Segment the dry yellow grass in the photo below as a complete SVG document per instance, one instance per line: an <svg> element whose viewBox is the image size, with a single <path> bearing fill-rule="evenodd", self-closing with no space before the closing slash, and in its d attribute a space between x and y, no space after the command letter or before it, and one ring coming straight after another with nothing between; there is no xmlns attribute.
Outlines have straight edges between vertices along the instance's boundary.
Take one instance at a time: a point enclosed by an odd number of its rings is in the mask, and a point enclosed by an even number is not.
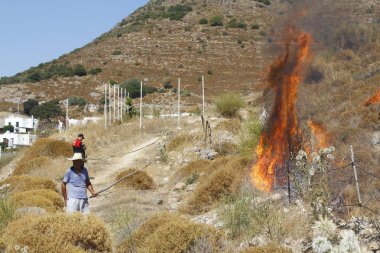
<svg viewBox="0 0 380 253"><path fill-rule="evenodd" d="M135 172L138 170L134 169L128 169L121 172L117 175L116 180L118 180L132 173L137 172L134 174L117 184L117 187L122 188L122 187L127 188L141 190L148 190L153 189L155 188L155 184L151 176L149 176L146 171L141 171Z"/></svg>
<svg viewBox="0 0 380 253"><path fill-rule="evenodd" d="M12 176L1 182L0 181L0 186L7 184L10 184L12 193L30 190L47 189L49 189L55 191L56 189L56 185L51 179L43 177L37 177L25 175L22 175L18 176Z"/></svg>
<svg viewBox="0 0 380 253"><path fill-rule="evenodd" d="M194 173L201 174L205 173L208 169L210 165L212 162L209 160L203 159L199 159L201 160L196 160L190 163L184 167L177 171L173 177L173 181L177 182L181 180L183 180L189 177Z"/></svg>
<svg viewBox="0 0 380 253"><path fill-rule="evenodd" d="M111 239L105 225L100 219L93 215L84 216L80 214L66 215L68 214L56 214L36 217L31 216L23 217L8 224L3 235L2 239L5 243L7 252L15 252L15 246L18 245L21 247L28 246L30 253L48 252L90 252L111 252Z"/></svg>
<svg viewBox="0 0 380 253"><path fill-rule="evenodd" d="M168 143L167 148L168 151L177 151L187 145L188 145L194 141L194 136L187 134L182 134L177 136L176 136Z"/></svg>
<svg viewBox="0 0 380 253"><path fill-rule="evenodd" d="M229 158L225 158L221 159L214 164L210 166L210 170L214 170L209 176L201 178L200 182L194 192L185 205L184 205L179 209L183 212L191 214L197 214L209 211L216 204L224 197L238 192L244 176L247 172L249 161L248 159L236 157Z"/></svg>
<svg viewBox="0 0 380 253"><path fill-rule="evenodd" d="M42 189L38 190L30 190L13 194L10 198L11 200L18 208L23 207L31 207L35 206L38 207L43 208L49 212L53 212L61 210L64 206L63 197L55 191L47 189Z"/></svg>
<svg viewBox="0 0 380 253"><path fill-rule="evenodd" d="M17 164L14 170L13 174L16 175L28 174L32 171L41 169L42 170L53 170L55 169L52 164L52 159L64 156L65 157L71 157L73 152L72 151L72 147L70 143L58 140L46 138L41 138L34 143L31 148L26 151L22 158Z"/></svg>
<svg viewBox="0 0 380 253"><path fill-rule="evenodd" d="M169 253L173 252L185 252L192 249L194 250L197 245L197 242L201 240L203 244L209 246L212 252L217 252L221 245L222 233L214 228L210 226L202 224L197 224L185 217L174 213L160 213L151 217L138 228L129 240L126 241L117 248L118 252L165 252Z"/></svg>
<svg viewBox="0 0 380 253"><path fill-rule="evenodd" d="M226 131L230 132L234 134L238 134L240 130L241 126L241 121L239 118L235 117L236 118L226 119L224 120L217 125L214 130L217 131Z"/></svg>
<svg viewBox="0 0 380 253"><path fill-rule="evenodd" d="M289 249L286 249L274 244L268 244L268 245L257 247L250 247L240 252L242 253L291 253L293 252Z"/></svg>

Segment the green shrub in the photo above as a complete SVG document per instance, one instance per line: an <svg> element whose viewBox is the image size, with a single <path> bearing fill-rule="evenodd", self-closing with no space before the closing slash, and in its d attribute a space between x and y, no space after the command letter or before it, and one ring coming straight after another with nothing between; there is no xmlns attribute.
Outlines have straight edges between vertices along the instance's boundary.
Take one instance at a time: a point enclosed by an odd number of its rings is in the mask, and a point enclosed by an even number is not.
<svg viewBox="0 0 380 253"><path fill-rule="evenodd" d="M116 50L112 52L112 55L121 55L122 53L122 51L120 50Z"/></svg>
<svg viewBox="0 0 380 253"><path fill-rule="evenodd" d="M260 28L261 27L257 24L252 24L251 26L251 30L252 29L256 30Z"/></svg>
<svg viewBox="0 0 380 253"><path fill-rule="evenodd" d="M238 28L245 29L247 28L247 24L243 21L239 21L235 18L233 18L228 22L227 27L230 28Z"/></svg>
<svg viewBox="0 0 380 253"><path fill-rule="evenodd" d="M16 209L13 203L6 198L2 197L1 199L0 197L0 232L2 231L13 218L15 210Z"/></svg>
<svg viewBox="0 0 380 253"><path fill-rule="evenodd" d="M253 0L255 1L266 5L270 5L271 4L270 0Z"/></svg>
<svg viewBox="0 0 380 253"><path fill-rule="evenodd" d="M204 24L208 24L208 20L206 18L202 18L198 21L200 22L198 23L203 25Z"/></svg>
<svg viewBox="0 0 380 253"><path fill-rule="evenodd" d="M190 12L192 11L192 7L188 5L184 4L186 5L176 4L178 5L170 6L168 9L165 15L165 17L170 19L171 20L180 20Z"/></svg>
<svg viewBox="0 0 380 253"><path fill-rule="evenodd" d="M3 127L3 132L10 131L10 132L14 132L14 127L11 125L7 125Z"/></svg>
<svg viewBox="0 0 380 253"><path fill-rule="evenodd" d="M137 110L134 106L133 104L133 100L132 99L127 97L126 100L125 105L126 103L126 108L128 117L132 118L133 116L137 115Z"/></svg>
<svg viewBox="0 0 380 253"><path fill-rule="evenodd" d="M241 130L239 136L239 153L244 156L251 157L259 141L261 132L263 127L262 123L256 118L251 117L246 121L244 122Z"/></svg>
<svg viewBox="0 0 380 253"><path fill-rule="evenodd" d="M172 81L170 80L166 80L164 83L163 87L165 88L163 89L172 89L173 88Z"/></svg>
<svg viewBox="0 0 380 253"><path fill-rule="evenodd" d="M42 119L46 119L55 117L63 115L63 113L57 101L53 101L53 100L40 105L36 106L31 109L30 113L36 117L37 118Z"/></svg>
<svg viewBox="0 0 380 253"><path fill-rule="evenodd" d="M79 64L78 64L74 66L73 73L76 76L86 76L87 74L87 72L83 65Z"/></svg>
<svg viewBox="0 0 380 253"><path fill-rule="evenodd" d="M70 106L75 106L77 105L81 107L84 107L87 103L85 99L81 97L69 97L68 101Z"/></svg>
<svg viewBox="0 0 380 253"><path fill-rule="evenodd" d="M124 88L129 94L130 98L136 98L140 97L140 86L141 84L139 80L134 78L126 80L122 85L121 83L121 88ZM153 93L158 91L158 89L154 87L146 86L143 85L142 92L143 97L148 94Z"/></svg>
<svg viewBox="0 0 380 253"><path fill-rule="evenodd" d="M233 93L229 93L220 96L215 99L215 103L218 114L219 113L223 116L228 117L232 117L236 116L238 112L245 104L243 100L238 94Z"/></svg>
<svg viewBox="0 0 380 253"><path fill-rule="evenodd" d="M31 99L29 99L23 103L24 113L28 115L31 115L30 112L33 107L38 106L39 102L37 100Z"/></svg>
<svg viewBox="0 0 380 253"><path fill-rule="evenodd" d="M102 72L102 69L100 68L94 68L89 70L89 74L93 75L97 75L98 73Z"/></svg>
<svg viewBox="0 0 380 253"><path fill-rule="evenodd" d="M210 26L223 26L223 18L220 16L213 16L210 20Z"/></svg>

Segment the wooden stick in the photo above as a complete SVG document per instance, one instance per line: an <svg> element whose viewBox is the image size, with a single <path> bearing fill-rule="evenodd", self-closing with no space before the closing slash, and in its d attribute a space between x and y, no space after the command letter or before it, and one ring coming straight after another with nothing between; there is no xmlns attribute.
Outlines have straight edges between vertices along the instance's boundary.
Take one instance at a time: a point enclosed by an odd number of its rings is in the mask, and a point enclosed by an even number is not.
<svg viewBox="0 0 380 253"><path fill-rule="evenodd" d="M354 157L353 146L351 145L350 147L351 151L352 167L353 167L355 179L356 187L358 198L359 205L362 205L361 197L360 192L358 178L357 174L355 158Z"/></svg>

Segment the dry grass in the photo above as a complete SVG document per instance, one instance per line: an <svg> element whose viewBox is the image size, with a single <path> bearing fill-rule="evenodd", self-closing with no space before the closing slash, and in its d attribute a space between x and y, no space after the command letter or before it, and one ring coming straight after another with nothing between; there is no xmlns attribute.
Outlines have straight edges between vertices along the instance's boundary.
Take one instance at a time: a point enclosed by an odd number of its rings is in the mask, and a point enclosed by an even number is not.
<svg viewBox="0 0 380 253"><path fill-rule="evenodd" d="M2 155L0 159L0 169L4 167L13 161L13 159L17 157L17 153L9 153L11 154L6 153Z"/></svg>
<svg viewBox="0 0 380 253"><path fill-rule="evenodd" d="M45 171L54 170L52 159L64 156L65 157L71 157L73 152L71 144L67 142L48 138L41 138L34 143L31 148L26 151L22 158L17 164L16 168L14 170L13 174L16 175L28 174L32 171L41 169Z"/></svg>
<svg viewBox="0 0 380 253"><path fill-rule="evenodd" d="M202 239L203 243L212 250L209 252L217 252L221 245L222 234L213 227L201 224L197 224L191 221L187 218L173 213L161 213L155 215L150 218L139 227L132 236L132 238L126 241L118 247L118 252L184 252L192 250L197 241Z"/></svg>
<svg viewBox="0 0 380 253"><path fill-rule="evenodd" d="M184 167L177 171L173 177L173 181L177 182L188 178L194 173L201 175L202 174L206 172L207 172L209 167L212 162L210 160L200 159L201 160L196 160L190 163Z"/></svg>
<svg viewBox="0 0 380 253"><path fill-rule="evenodd" d="M241 120L237 117L233 118L224 120L217 125L214 130L217 131L226 131L230 132L234 134L238 134L241 127Z"/></svg>
<svg viewBox="0 0 380 253"><path fill-rule="evenodd" d="M268 244L268 245L257 247L250 247L240 252L242 253L292 253L292 251L288 249L286 249L274 244Z"/></svg>
<svg viewBox="0 0 380 253"><path fill-rule="evenodd" d="M49 212L53 212L61 210L64 206L63 197L55 191L46 189L41 189L39 190L30 190L16 193L10 197L11 200L18 208L23 207L32 207L34 206L42 208Z"/></svg>
<svg viewBox="0 0 380 253"><path fill-rule="evenodd" d="M182 134L175 137L168 143L167 148L168 151L177 151L184 148L185 146L189 146L194 140L194 136L187 134Z"/></svg>
<svg viewBox="0 0 380 253"><path fill-rule="evenodd" d="M14 248L17 244L21 247L28 246L31 253L50 252L111 252L111 240L104 223L93 215L84 216L80 214L69 215L65 214L50 215L35 217L27 216L14 221L8 224L3 236L3 240L6 245L7 252L14 252Z"/></svg>
<svg viewBox="0 0 380 253"><path fill-rule="evenodd" d="M153 189L155 188L155 184L151 176L149 176L146 171L141 171L135 172L138 170L134 169L128 169L121 172L117 175L116 180L118 180L132 173L137 172L134 174L117 184L117 187L122 188L127 188L139 190L148 190Z"/></svg>
<svg viewBox="0 0 380 253"><path fill-rule="evenodd" d="M235 157L227 158L221 159L214 164L210 166L209 170L213 171L209 176L201 178L200 182L194 192L185 205L181 207L180 211L190 214L197 214L209 211L213 207L222 200L222 198L238 192L241 183L247 171L249 160L244 158Z"/></svg>
<svg viewBox="0 0 380 253"><path fill-rule="evenodd" d="M47 189L55 191L56 189L56 185L51 179L43 177L37 177L25 175L21 175L19 176L12 176L8 178L1 182L0 181L0 186L7 184L10 184L10 188L12 193L26 191L30 190Z"/></svg>
<svg viewBox="0 0 380 253"><path fill-rule="evenodd" d="M239 148L236 144L228 142L223 142L221 143L215 143L213 148L214 148L216 152L218 152L219 155L224 156L229 156L238 154Z"/></svg>

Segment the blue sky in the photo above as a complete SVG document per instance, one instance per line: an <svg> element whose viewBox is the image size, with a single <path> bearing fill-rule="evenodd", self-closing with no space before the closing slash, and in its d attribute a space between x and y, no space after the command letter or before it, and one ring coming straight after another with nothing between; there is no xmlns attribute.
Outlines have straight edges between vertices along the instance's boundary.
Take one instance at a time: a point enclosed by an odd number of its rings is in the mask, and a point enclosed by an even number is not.
<svg viewBox="0 0 380 253"><path fill-rule="evenodd" d="M138 8L146 4L149 0L0 0L0 76L10 76L34 66L54 59L77 48L81 47L90 42L101 34L110 30L118 22Z"/></svg>

